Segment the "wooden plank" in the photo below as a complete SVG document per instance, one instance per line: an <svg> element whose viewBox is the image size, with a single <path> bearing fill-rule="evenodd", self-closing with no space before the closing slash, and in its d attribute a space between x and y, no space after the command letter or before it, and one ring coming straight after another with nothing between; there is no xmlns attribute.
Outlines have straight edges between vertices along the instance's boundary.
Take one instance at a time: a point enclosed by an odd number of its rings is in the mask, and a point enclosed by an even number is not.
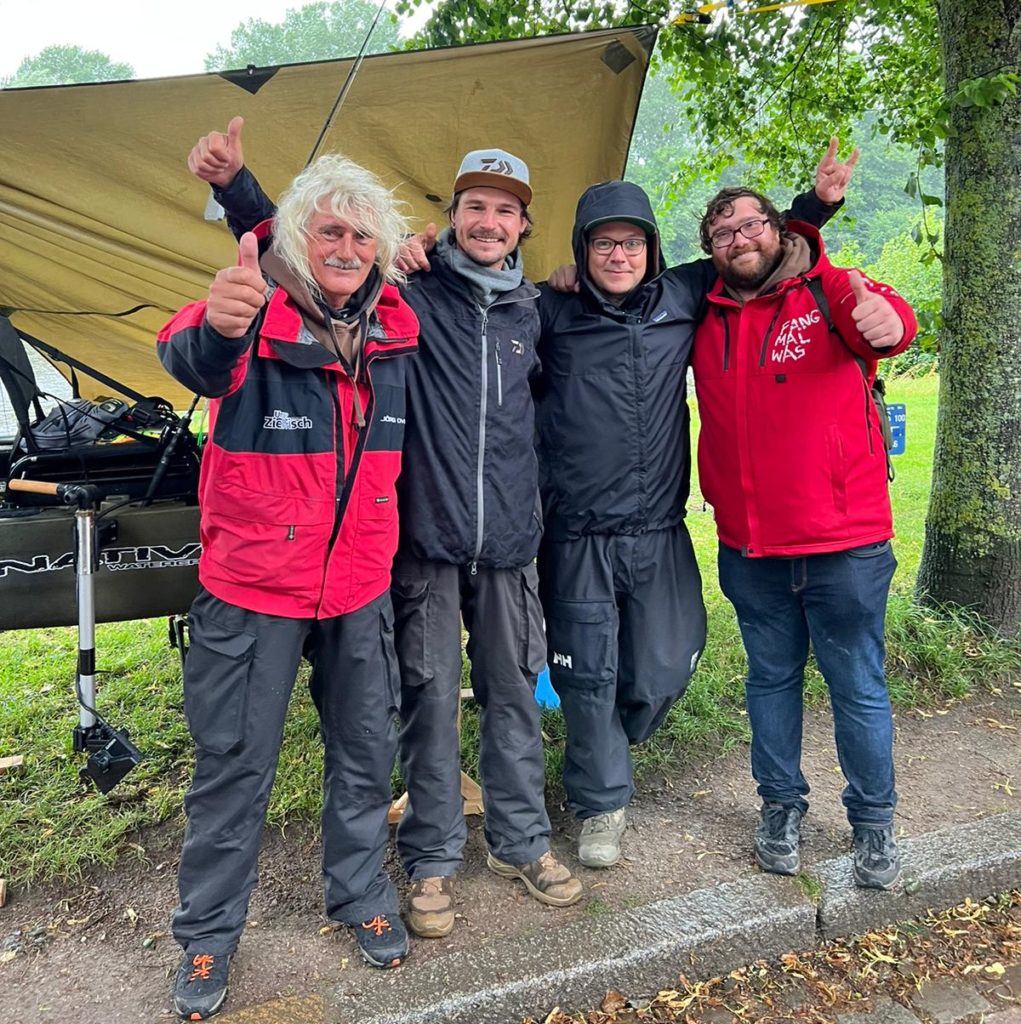
<svg viewBox="0 0 1021 1024"><path fill-rule="evenodd" d="M19 772L23 766L23 755L14 755L12 756L0 758L0 775L9 773L12 774Z"/></svg>
<svg viewBox="0 0 1021 1024"><path fill-rule="evenodd" d="M0 908L2 908L6 905L7 899L7 884L4 879L0 878Z"/></svg>

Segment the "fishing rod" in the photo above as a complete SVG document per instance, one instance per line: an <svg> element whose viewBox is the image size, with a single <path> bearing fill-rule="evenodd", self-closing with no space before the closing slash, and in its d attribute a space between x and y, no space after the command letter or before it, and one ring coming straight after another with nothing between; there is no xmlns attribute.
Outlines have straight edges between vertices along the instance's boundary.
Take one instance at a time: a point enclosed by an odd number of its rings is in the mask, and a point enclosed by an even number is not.
<svg viewBox="0 0 1021 1024"><path fill-rule="evenodd" d="M366 34L359 51L340 90L332 107L324 122L323 126L306 162L305 168L314 160L322 143L347 95L359 70L372 34L385 7L387 0L381 0L379 6Z"/></svg>

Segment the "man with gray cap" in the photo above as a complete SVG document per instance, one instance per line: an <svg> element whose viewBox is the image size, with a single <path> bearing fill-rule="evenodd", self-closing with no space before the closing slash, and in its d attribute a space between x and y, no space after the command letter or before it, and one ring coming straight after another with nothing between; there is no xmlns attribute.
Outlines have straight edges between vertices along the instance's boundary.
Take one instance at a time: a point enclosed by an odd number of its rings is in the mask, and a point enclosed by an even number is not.
<svg viewBox="0 0 1021 1024"><path fill-rule="evenodd" d="M403 469L398 484L401 538L393 570L396 645L402 673L400 755L409 801L397 833L398 850L413 882L407 923L421 937L443 937L454 925L452 877L461 864L466 832L462 809L457 718L460 695L462 618L467 631L472 686L481 710L480 768L490 869L502 876L521 879L532 896L551 906L568 906L581 898L582 885L549 849L550 826L544 802L544 761L535 683L546 657L534 561L542 531L530 381L538 372L538 289L523 277L519 243L530 233L528 168L519 158L496 148L467 153L458 171L448 212L450 226L437 237L431 272L416 275L401 291L421 322L418 358L408 370ZM269 215L273 207L242 160L240 117L227 130L203 137L188 156L191 172L211 183L236 235Z"/></svg>

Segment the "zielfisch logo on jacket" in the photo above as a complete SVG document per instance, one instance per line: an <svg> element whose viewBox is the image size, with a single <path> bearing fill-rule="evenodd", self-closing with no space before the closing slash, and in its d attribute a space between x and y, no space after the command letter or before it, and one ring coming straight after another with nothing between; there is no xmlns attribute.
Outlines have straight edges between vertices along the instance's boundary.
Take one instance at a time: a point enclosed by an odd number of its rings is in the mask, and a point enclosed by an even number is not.
<svg viewBox="0 0 1021 1024"><path fill-rule="evenodd" d="M273 430L311 430L313 425L311 418L307 416L296 417L285 411L275 410L272 415L264 416L264 429Z"/></svg>

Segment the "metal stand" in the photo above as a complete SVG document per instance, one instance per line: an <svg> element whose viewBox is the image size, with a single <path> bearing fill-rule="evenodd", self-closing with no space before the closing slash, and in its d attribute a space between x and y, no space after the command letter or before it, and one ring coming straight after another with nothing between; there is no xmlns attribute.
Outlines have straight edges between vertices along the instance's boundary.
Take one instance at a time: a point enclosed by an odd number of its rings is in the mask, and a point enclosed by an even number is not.
<svg viewBox="0 0 1021 1024"><path fill-rule="evenodd" d="M76 679L76 695L80 707L79 722L73 732L73 750L88 754L86 765L78 772L83 781L91 779L101 792L107 793L144 757L132 743L126 731L114 729L96 713L95 600L94 576L99 567L99 549L97 525L97 512L101 496L98 487L86 484L62 484L16 479L8 482L9 489L55 496L65 504L77 506L75 514L75 568L78 621L78 649Z"/></svg>

